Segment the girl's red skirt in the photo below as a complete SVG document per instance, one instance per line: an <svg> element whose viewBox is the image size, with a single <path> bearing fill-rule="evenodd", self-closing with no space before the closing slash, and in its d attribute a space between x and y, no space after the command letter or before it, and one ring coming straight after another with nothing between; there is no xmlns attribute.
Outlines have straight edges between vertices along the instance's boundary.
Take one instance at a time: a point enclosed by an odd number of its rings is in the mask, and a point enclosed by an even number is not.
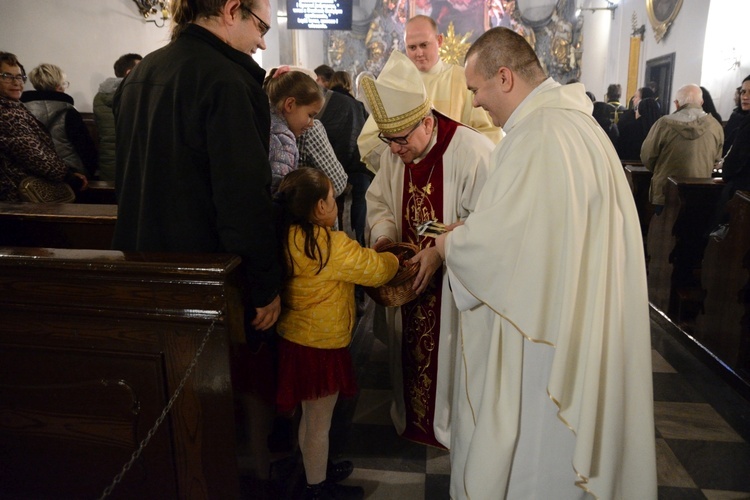
<svg viewBox="0 0 750 500"><path fill-rule="evenodd" d="M300 345L281 338L279 344L278 386L276 400L278 411L283 414L289 414L293 412L298 404L304 400L315 400L338 392L340 398L350 398L355 396L358 390L355 377L351 355L347 347L336 349L321 349Z"/></svg>

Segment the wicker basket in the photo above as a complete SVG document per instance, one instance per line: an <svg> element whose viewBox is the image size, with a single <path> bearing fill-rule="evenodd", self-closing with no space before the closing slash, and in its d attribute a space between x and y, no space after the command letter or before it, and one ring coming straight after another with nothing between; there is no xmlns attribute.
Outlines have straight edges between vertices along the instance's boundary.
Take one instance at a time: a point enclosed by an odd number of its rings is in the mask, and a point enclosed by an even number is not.
<svg viewBox="0 0 750 500"><path fill-rule="evenodd" d="M364 287L367 294L377 303L384 306L393 307L397 307L405 304L415 299L418 295L412 289L413 283L419 269L419 264L415 263L407 266L400 266L399 270L395 276L386 284L376 288L370 287ZM395 243L389 243L377 251L382 252L389 252L399 256L400 261L406 260L414 256L420 251L419 247L410 243L399 242Z"/></svg>

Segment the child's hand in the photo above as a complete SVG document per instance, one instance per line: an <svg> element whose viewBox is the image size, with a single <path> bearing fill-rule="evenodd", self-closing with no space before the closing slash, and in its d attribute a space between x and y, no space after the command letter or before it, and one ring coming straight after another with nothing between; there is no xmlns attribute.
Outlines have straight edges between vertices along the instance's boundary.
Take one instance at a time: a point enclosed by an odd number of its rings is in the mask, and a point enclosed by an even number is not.
<svg viewBox="0 0 750 500"><path fill-rule="evenodd" d="M378 251L383 247L388 244L392 243L392 239L391 241L390 238L384 236L380 236L372 246L374 250Z"/></svg>

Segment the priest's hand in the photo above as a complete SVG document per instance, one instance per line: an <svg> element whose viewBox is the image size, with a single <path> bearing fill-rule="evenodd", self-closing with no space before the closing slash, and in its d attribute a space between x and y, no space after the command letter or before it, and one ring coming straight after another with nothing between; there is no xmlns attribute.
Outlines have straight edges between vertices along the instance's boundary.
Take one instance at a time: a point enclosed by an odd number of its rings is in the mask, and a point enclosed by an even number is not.
<svg viewBox="0 0 750 500"><path fill-rule="evenodd" d="M438 251L435 247L429 247L422 250L408 261L411 264L417 262L420 264L419 271L415 278L413 288L417 294L421 294L427 287L434 273L442 267L443 261Z"/></svg>

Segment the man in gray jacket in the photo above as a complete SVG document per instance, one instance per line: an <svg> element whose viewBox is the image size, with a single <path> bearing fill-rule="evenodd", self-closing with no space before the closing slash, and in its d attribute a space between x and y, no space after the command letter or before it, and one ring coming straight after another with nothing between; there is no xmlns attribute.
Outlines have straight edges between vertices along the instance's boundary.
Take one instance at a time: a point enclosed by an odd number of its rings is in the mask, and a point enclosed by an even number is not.
<svg viewBox="0 0 750 500"><path fill-rule="evenodd" d="M100 180L114 181L115 173L115 132L114 117L112 109L114 94L120 83L142 59L141 54L129 53L118 58L114 65L115 77L108 78L100 84L99 89L93 100L93 109L99 140L98 146L99 158L99 171L98 176Z"/></svg>
<svg viewBox="0 0 750 500"><path fill-rule="evenodd" d="M649 197L657 215L662 211L665 200L663 189L669 176L696 177L711 177L714 166L721 158L724 136L722 127L713 117L702 110L702 91L698 85L689 84L680 88L675 95L676 112L658 119L649 132L641 148L641 159L647 169L653 172Z"/></svg>

